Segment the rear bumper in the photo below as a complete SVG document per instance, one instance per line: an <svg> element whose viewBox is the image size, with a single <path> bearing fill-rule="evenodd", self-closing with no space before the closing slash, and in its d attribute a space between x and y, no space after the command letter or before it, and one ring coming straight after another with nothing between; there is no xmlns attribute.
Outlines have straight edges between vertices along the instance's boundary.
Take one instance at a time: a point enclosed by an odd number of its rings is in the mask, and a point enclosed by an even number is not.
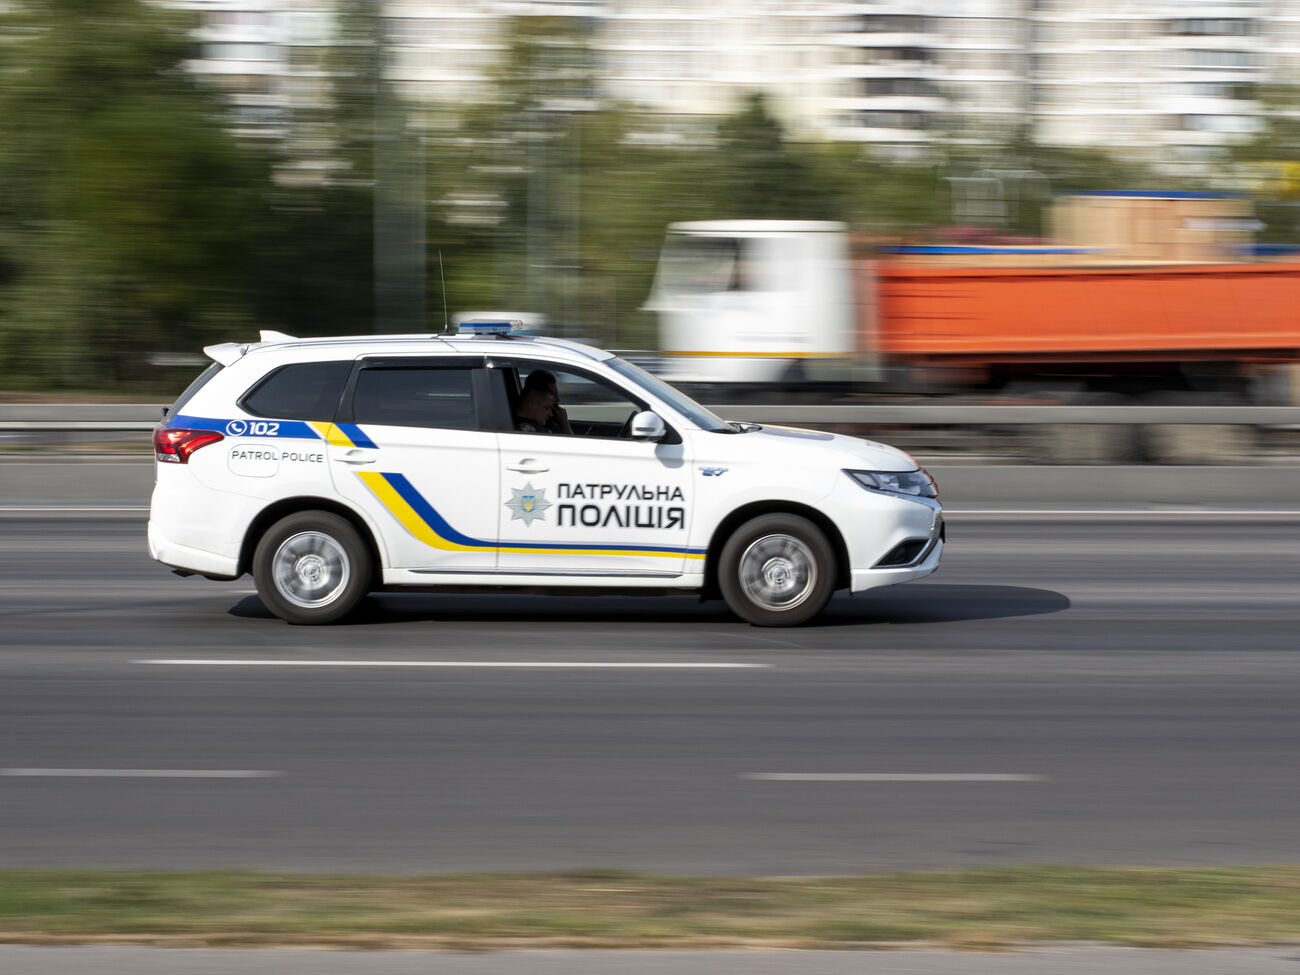
<svg viewBox="0 0 1300 975"><path fill-rule="evenodd" d="M221 576L233 578L239 576L238 558L201 550L178 543L166 537L157 523L151 519L148 526L148 546L151 557L166 566L199 574Z"/></svg>
<svg viewBox="0 0 1300 975"><path fill-rule="evenodd" d="M152 558L167 566L205 575L235 577L240 574L240 554L247 527L263 503L257 499L212 490L199 483L185 467L158 465L158 479L152 494L147 535L149 552Z"/></svg>

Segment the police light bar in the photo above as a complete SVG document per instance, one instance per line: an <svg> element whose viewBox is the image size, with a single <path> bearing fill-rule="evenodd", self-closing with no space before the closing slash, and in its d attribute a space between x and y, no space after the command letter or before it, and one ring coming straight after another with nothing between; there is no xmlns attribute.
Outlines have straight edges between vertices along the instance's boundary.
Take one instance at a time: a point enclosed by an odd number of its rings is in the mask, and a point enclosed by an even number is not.
<svg viewBox="0 0 1300 975"><path fill-rule="evenodd" d="M505 320L471 319L460 323L457 327L458 334L506 334L523 330L525 326L522 320Z"/></svg>

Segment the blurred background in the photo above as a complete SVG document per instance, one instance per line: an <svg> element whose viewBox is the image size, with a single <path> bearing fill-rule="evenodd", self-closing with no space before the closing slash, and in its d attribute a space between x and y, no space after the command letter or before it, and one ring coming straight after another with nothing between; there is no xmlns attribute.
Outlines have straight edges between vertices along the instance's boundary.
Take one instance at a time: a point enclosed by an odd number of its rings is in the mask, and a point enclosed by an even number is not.
<svg viewBox="0 0 1300 975"><path fill-rule="evenodd" d="M452 315L509 314L540 330L610 346L702 393L810 394L818 400L943 393L1036 402L1296 402L1300 236L1300 0L882 0L878 2L619 0L520 3L461 0L0 0L0 394L6 399L171 398L202 365L204 343L252 339L261 327L299 335L441 330Z"/></svg>
<svg viewBox="0 0 1300 975"><path fill-rule="evenodd" d="M0 0L0 506L5 514L6 730L17 773L141 766L288 770L286 776L145 787L137 778L10 788L8 864L353 869L542 868L589 863L805 876L860 867L1061 862L1235 863L1295 858L1295 472L1300 460L1300 0L566 0ZM842 430L895 443L935 470L956 528L941 580L834 610L833 624L776 642L731 631L727 614L684 597L653 609L581 598L547 610L529 596L507 606L441 596L378 602L371 623L286 640L242 582L164 591L141 543L158 415L206 364L205 344L256 341L260 329L300 336L432 331L475 316L521 318L531 330L614 348L740 419ZM430 677L150 677L180 646L242 658L275 652L414 660L432 651L507 662L527 653L573 660L713 654L775 662L774 683L639 674ZM1051 773L1058 785L975 792L809 793L727 789L743 755L804 766ZM108 893L106 913L162 903L127 880ZM1082 936L1116 930L1089 897ZM1115 510L1117 521L1072 520L1071 509Z"/></svg>

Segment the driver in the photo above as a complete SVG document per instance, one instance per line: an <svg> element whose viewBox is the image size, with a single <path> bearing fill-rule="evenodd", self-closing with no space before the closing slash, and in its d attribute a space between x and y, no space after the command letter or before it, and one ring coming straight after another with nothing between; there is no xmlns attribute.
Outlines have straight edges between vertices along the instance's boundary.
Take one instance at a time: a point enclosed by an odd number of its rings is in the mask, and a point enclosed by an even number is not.
<svg viewBox="0 0 1300 975"><path fill-rule="evenodd" d="M515 429L519 431L569 435L573 433L565 410L559 405L557 384L554 374L547 370L537 369L528 375L520 395L514 418Z"/></svg>

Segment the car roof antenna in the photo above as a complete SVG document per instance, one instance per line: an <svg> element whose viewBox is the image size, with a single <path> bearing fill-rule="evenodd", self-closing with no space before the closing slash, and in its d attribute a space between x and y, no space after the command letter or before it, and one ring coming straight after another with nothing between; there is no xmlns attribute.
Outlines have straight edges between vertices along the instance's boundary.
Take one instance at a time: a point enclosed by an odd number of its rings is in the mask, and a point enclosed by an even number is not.
<svg viewBox="0 0 1300 975"><path fill-rule="evenodd" d="M449 322L447 312L447 303L446 294L445 275L443 267L443 262L441 250L439 250L439 262L440 276L442 288L442 296L444 312L444 335L450 334Z"/></svg>

